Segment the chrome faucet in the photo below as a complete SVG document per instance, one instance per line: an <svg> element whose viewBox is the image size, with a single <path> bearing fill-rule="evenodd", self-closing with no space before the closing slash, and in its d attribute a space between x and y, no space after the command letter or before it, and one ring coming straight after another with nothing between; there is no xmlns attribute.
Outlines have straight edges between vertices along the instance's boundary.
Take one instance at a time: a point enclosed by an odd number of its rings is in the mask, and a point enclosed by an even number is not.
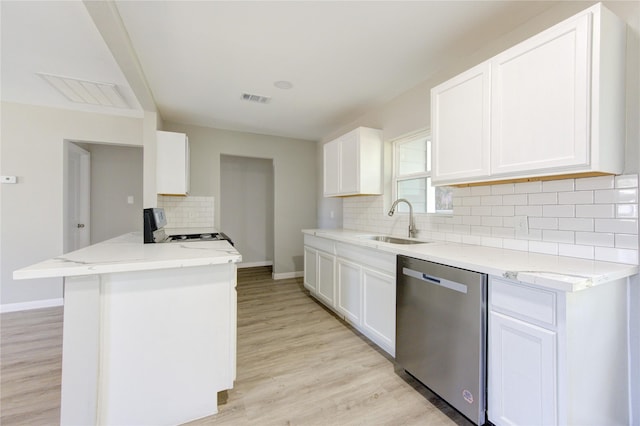
<svg viewBox="0 0 640 426"><path fill-rule="evenodd" d="M388 213L389 216L393 216L395 212L396 206L401 202L405 202L409 207L409 216L410 214L409 220L408 235L410 238L415 236L418 231L415 226L413 213L413 209L411 203L407 199L401 198L395 201L392 205Z"/></svg>

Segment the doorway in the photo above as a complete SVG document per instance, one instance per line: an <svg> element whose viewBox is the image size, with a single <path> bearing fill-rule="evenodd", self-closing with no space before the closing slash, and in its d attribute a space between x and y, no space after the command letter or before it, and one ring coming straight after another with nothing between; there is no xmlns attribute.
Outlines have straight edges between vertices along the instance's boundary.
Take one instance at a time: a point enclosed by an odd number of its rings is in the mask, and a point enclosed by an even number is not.
<svg viewBox="0 0 640 426"><path fill-rule="evenodd" d="M64 242L63 249L65 253L71 251L134 231L142 231L143 175L143 147L73 141L65 141L64 192ZM79 203L83 214L74 213ZM81 241L77 241L79 233L83 233Z"/></svg>
<svg viewBox="0 0 640 426"><path fill-rule="evenodd" d="M274 168L272 159L268 159L227 155L221 155L220 162L220 230L228 235L234 242L236 248L242 254L243 260L237 267L273 266L274 240Z"/></svg>

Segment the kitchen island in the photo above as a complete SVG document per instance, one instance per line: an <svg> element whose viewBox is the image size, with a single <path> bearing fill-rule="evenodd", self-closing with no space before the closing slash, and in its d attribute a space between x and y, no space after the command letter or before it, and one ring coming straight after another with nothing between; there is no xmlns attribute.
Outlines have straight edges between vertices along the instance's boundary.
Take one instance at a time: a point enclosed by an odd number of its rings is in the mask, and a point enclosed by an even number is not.
<svg viewBox="0 0 640 426"><path fill-rule="evenodd" d="M236 266L242 256L226 241L201 241L186 243L144 244L141 233L131 233L15 271L14 279L64 277L64 307L61 416L61 425L129 424L144 425L179 424L217 413L217 392L232 388L236 373Z"/></svg>

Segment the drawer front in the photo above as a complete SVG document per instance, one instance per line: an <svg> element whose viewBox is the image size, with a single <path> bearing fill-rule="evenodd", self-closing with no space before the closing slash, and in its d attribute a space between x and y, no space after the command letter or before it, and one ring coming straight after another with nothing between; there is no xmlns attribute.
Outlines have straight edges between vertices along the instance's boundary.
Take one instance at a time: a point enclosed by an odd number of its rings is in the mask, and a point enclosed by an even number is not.
<svg viewBox="0 0 640 426"><path fill-rule="evenodd" d="M325 238L321 238L306 234L304 236L304 245L310 247L332 254L334 254L335 248L335 243L331 240Z"/></svg>
<svg viewBox="0 0 640 426"><path fill-rule="evenodd" d="M491 310L503 313L512 317L521 319L528 322L538 324L544 327L556 329L557 325L557 296L555 292L524 285L520 283L496 277L490 277L489 290L489 305Z"/></svg>
<svg viewBox="0 0 640 426"><path fill-rule="evenodd" d="M351 244L337 242L336 247L336 256L347 259L366 267L383 272L389 275L395 276L396 264L396 256L397 255L375 249L365 248Z"/></svg>

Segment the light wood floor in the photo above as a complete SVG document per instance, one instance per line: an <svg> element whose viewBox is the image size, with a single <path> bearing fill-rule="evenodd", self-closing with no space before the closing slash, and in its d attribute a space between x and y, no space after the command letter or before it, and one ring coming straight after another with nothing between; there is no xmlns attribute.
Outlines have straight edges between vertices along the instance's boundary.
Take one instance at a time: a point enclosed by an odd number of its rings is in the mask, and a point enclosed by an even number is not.
<svg viewBox="0 0 640 426"><path fill-rule="evenodd" d="M219 414L192 422L191 426L216 425L471 425L468 421L394 365L393 360L308 295L300 279L272 281L269 267L240 269L238 275L238 333L237 378L233 389L219 395ZM1 376L0 425L55 425L59 422L62 328L62 307L1 314Z"/></svg>

